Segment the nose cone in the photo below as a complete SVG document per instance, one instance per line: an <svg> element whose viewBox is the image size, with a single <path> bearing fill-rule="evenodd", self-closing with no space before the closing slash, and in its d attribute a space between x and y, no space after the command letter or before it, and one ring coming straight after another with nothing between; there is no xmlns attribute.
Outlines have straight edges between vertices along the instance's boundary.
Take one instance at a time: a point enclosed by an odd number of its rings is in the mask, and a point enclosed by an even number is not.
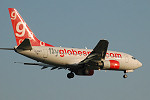
<svg viewBox="0 0 150 100"><path fill-rule="evenodd" d="M142 66L142 64L139 60L137 64L138 66L138 68Z"/></svg>

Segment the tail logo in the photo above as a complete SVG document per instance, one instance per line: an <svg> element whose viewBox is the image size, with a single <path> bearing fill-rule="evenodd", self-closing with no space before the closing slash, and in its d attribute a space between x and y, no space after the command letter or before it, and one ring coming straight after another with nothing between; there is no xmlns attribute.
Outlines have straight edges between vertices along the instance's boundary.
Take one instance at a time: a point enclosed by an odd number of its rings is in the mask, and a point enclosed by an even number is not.
<svg viewBox="0 0 150 100"><path fill-rule="evenodd" d="M16 19L16 11L13 11L11 14L11 19L14 20Z"/></svg>
<svg viewBox="0 0 150 100"><path fill-rule="evenodd" d="M21 21L16 24L16 31L19 32L14 34L18 37L23 37L25 35L25 31L26 23L21 20ZM15 10L11 13L11 18L12 20L16 20L17 14ZM20 34L19 35L19 33L20 33Z"/></svg>
<svg viewBox="0 0 150 100"><path fill-rule="evenodd" d="M45 42L40 41L40 46L45 46Z"/></svg>
<svg viewBox="0 0 150 100"><path fill-rule="evenodd" d="M16 30L18 33L16 33L16 35L17 37L23 37L25 35L25 26L26 26L26 23L25 22L23 23L21 21L17 23L17 25L16 25ZM20 28L22 28L21 30ZM19 34L20 32L21 34ZM22 26L22 27L21 27Z"/></svg>
<svg viewBox="0 0 150 100"><path fill-rule="evenodd" d="M20 45L23 41L23 39L19 39L19 43Z"/></svg>

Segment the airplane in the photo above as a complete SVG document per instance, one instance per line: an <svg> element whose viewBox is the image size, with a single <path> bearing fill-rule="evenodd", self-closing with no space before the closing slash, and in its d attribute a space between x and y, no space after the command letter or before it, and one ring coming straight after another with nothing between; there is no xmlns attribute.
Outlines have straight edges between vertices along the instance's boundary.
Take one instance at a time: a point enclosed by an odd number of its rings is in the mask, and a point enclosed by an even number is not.
<svg viewBox="0 0 150 100"><path fill-rule="evenodd" d="M74 78L75 75L86 76L91 76L94 74L94 70L104 70L123 71L124 73L123 78L127 78L128 77L126 73L131 72L132 72L136 69L142 66L142 63L135 58L131 55L122 52L112 51L107 50L109 42L108 41L103 39L98 42L94 49L84 49L74 48L56 47L52 45L39 40L34 34L23 19L15 8L8 8L15 36L17 44L18 45L13 48L0 48L0 49L5 50L14 50L15 52L32 59L38 62L33 63L15 62L16 63L21 63L25 65L34 65L41 66L41 69L43 69L51 67L51 70L58 69L65 69L69 70L69 73L67 74L67 78L72 79L70 78Z"/></svg>

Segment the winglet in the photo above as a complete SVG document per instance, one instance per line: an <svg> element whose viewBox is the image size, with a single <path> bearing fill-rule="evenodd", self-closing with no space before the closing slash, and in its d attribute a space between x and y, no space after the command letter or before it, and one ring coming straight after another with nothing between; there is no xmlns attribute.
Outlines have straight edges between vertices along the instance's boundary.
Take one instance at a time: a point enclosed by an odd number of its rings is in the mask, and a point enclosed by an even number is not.
<svg viewBox="0 0 150 100"><path fill-rule="evenodd" d="M105 59L106 54L109 42L106 40L100 40L96 46L93 50L85 59L80 62L80 64L87 63L91 61L100 60Z"/></svg>
<svg viewBox="0 0 150 100"><path fill-rule="evenodd" d="M32 47L29 39L26 38L17 48L18 49L28 50L32 50Z"/></svg>
<svg viewBox="0 0 150 100"><path fill-rule="evenodd" d="M93 50L92 53L95 53L100 54L101 58L104 59L105 59L105 57L107 50L109 42L108 41L103 39L102 41L101 39Z"/></svg>

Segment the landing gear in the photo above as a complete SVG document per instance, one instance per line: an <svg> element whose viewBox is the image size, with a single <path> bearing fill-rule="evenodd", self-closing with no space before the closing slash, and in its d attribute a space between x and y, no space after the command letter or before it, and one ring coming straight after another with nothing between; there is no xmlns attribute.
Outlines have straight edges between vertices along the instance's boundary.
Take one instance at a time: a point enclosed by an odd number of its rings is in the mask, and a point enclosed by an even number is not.
<svg viewBox="0 0 150 100"><path fill-rule="evenodd" d="M128 77L125 73L125 75L123 75L123 78L127 78Z"/></svg>
<svg viewBox="0 0 150 100"><path fill-rule="evenodd" d="M124 73L123 78L127 78L128 76L125 74L128 72L124 71Z"/></svg>
<svg viewBox="0 0 150 100"><path fill-rule="evenodd" d="M67 74L67 78L71 79L72 78L74 77L74 73L72 72Z"/></svg>

